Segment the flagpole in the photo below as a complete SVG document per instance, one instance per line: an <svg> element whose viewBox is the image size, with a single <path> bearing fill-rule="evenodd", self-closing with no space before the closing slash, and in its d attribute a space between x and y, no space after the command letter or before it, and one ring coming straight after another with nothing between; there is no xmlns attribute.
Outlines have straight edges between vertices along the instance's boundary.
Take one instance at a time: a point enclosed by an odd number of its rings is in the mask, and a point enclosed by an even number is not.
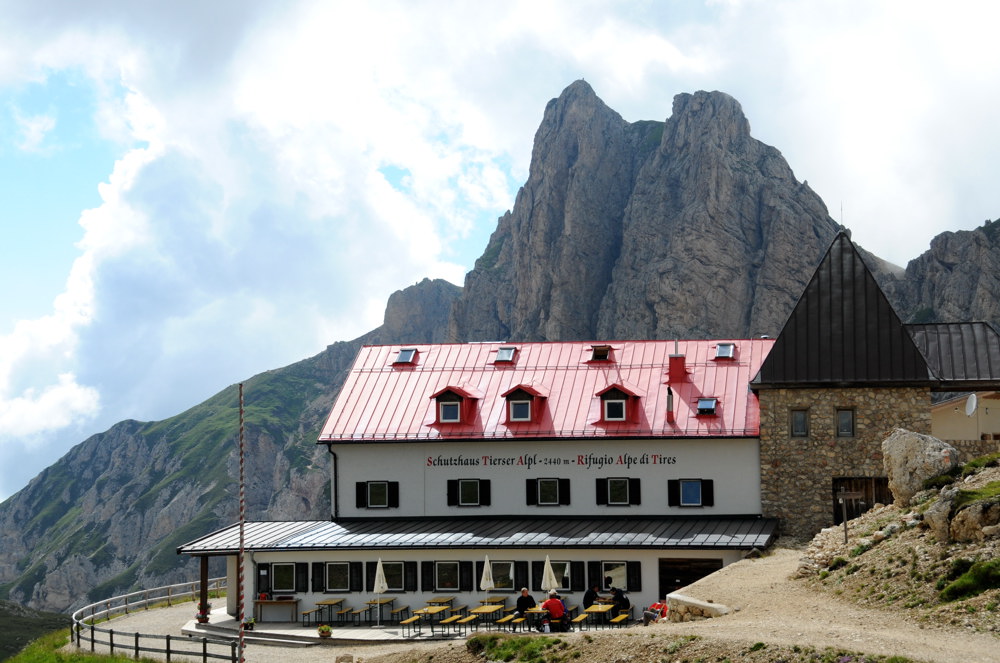
<svg viewBox="0 0 1000 663"><path fill-rule="evenodd" d="M244 653L245 649L245 621L244 598L244 547L245 501L244 438L244 414L243 383L239 383L239 541L237 590L239 619L238 656L239 663L245 663Z"/></svg>

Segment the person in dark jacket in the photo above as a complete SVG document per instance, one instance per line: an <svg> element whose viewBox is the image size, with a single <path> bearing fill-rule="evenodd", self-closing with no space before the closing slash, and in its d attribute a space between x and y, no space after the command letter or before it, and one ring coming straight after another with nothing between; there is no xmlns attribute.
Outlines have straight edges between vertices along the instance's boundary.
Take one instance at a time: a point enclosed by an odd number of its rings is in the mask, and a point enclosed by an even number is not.
<svg viewBox="0 0 1000 663"><path fill-rule="evenodd" d="M526 587L521 589L521 593L516 602L514 614L515 617L524 617L527 610L536 607L537 604L533 596L530 595L529 591ZM512 631L516 631L516 626L512 626Z"/></svg>
<svg viewBox="0 0 1000 663"><path fill-rule="evenodd" d="M600 586L598 583L594 583L585 593L582 600L583 609L585 610L594 604L600 596L599 593Z"/></svg>

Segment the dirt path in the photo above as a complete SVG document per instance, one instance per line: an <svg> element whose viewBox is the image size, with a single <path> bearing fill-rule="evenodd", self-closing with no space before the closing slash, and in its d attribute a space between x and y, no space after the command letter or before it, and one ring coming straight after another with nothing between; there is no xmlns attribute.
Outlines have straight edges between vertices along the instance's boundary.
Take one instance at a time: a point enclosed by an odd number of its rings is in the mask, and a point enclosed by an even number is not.
<svg viewBox="0 0 1000 663"><path fill-rule="evenodd" d="M675 624L660 624L650 628L663 629L675 634L695 634L703 637L789 645L807 645L815 647L843 647L871 654L903 655L914 659L944 663L997 663L1000 659L1000 638L991 635L922 626L901 612L867 610L810 589L803 583L789 580L798 567L801 551L779 548L766 558L737 562L684 589L683 594L740 609L734 613L717 619Z"/></svg>

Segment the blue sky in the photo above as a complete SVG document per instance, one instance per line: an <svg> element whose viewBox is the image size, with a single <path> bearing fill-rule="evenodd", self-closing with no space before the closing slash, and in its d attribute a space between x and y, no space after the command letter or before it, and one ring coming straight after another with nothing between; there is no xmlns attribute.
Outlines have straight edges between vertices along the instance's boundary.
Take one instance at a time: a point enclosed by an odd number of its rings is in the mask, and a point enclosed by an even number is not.
<svg viewBox="0 0 1000 663"><path fill-rule="evenodd" d="M993 33L1000 17L990 3L749 1L673 2L514 1L501 3L432 2L93 2L0 0L0 269L6 288L0 307L0 500L16 492L73 445L123 419L156 420L170 416L255 373L291 363L380 325L387 296L428 276L460 283L526 177L533 137L547 102L580 77L627 120L667 119L674 94L702 89L726 91L741 102L756 138L780 149L800 180L807 180L862 245L898 265L918 256L941 231L973 228L1000 216L996 169L1000 59Z"/></svg>

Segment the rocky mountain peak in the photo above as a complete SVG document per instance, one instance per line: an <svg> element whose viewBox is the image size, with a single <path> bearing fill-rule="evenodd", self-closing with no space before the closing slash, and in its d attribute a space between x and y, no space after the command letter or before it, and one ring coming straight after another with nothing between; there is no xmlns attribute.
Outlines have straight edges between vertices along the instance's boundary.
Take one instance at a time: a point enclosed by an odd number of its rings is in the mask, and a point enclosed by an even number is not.
<svg viewBox="0 0 1000 663"><path fill-rule="evenodd" d="M667 121L664 143L672 150L680 150L699 145L709 145L718 149L729 150L734 149L750 138L750 125L738 101L727 94L716 91L711 92L699 91L692 94L682 93L674 97L671 117Z"/></svg>

